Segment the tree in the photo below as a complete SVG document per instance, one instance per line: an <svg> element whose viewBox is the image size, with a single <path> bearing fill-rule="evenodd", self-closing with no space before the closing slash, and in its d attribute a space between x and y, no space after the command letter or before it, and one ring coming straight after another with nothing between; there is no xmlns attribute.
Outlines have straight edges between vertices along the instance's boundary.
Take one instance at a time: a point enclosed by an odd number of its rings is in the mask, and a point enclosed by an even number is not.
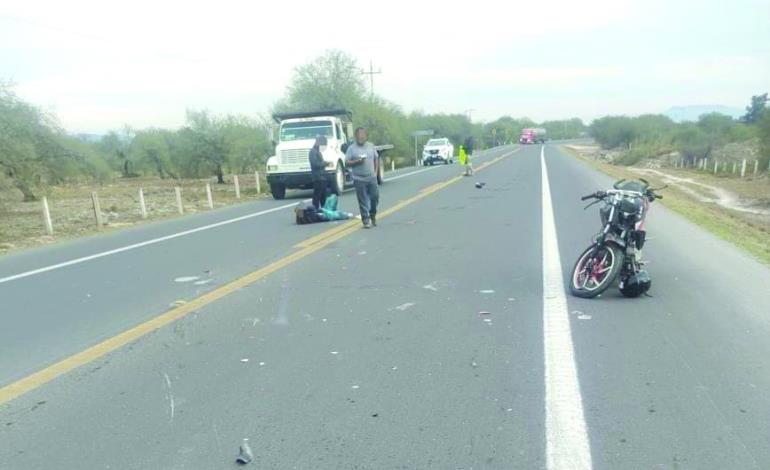
<svg viewBox="0 0 770 470"><path fill-rule="evenodd" d="M88 145L66 135L58 126L54 117L21 100L7 84L0 84L0 170L22 194L24 201L33 201L37 199L37 190L48 184L57 184L83 175L103 181L110 174L107 166Z"/></svg>
<svg viewBox="0 0 770 470"><path fill-rule="evenodd" d="M129 126L125 126L122 130L116 131L111 131L102 137L98 143L97 148L104 156L110 166L119 170L124 178L134 177L138 176L133 169L135 163L131 160L130 147L135 134Z"/></svg>
<svg viewBox="0 0 770 470"><path fill-rule="evenodd" d="M334 49L325 52L319 57L309 63L296 68L292 79L287 88L286 96L273 107L275 111L308 111L341 108L349 109L362 100L365 94L365 86L362 79L361 70L355 58L342 51Z"/></svg>
<svg viewBox="0 0 770 470"><path fill-rule="evenodd" d="M770 164L770 110L765 109L757 123L759 139L760 139L760 164L762 168L767 169Z"/></svg>
<svg viewBox="0 0 770 470"><path fill-rule="evenodd" d="M196 111L188 109L186 117L186 126L181 132L185 133L191 144L191 158L196 161L196 167L204 167L215 175L219 184L224 184L224 168L228 161L229 147L223 131L223 121L211 116L207 110Z"/></svg>
<svg viewBox="0 0 770 470"><path fill-rule="evenodd" d="M746 114L741 119L744 123L754 124L761 118L766 108L766 104L768 100L768 93L763 93L765 94L752 96L750 105L746 107Z"/></svg>

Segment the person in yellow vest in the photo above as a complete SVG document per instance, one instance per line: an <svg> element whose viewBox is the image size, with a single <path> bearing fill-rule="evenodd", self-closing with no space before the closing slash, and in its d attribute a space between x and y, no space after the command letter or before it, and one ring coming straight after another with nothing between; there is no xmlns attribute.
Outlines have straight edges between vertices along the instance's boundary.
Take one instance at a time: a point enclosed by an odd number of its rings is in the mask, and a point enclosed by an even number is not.
<svg viewBox="0 0 770 470"><path fill-rule="evenodd" d="M460 145L459 150L458 159L460 164L464 166L465 171L464 176L472 176L472 170L471 163L470 159L465 150L464 145Z"/></svg>

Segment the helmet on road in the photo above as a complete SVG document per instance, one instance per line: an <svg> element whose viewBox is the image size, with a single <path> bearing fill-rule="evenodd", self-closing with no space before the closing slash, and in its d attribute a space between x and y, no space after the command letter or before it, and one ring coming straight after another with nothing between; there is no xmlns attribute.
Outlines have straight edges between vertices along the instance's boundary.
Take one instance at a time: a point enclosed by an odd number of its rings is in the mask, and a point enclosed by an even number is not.
<svg viewBox="0 0 770 470"><path fill-rule="evenodd" d="M631 298L637 297L647 292L651 286L651 279L648 273L644 270L640 270L625 281L620 289L623 296Z"/></svg>

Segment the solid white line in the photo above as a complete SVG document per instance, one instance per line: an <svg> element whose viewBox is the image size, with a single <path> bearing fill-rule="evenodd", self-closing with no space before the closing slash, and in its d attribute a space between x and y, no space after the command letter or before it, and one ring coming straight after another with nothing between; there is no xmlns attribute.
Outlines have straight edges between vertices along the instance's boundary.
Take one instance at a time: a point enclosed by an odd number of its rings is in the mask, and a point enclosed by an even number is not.
<svg viewBox="0 0 770 470"><path fill-rule="evenodd" d="M0 279L0 284L28 277L74 265L101 258L147 246L196 233L227 225L296 206L296 202L288 204L227 220L156 238L83 257L36 269L5 277ZM391 181L415 175L435 168L429 167L393 177L385 181ZM350 192L353 188L349 188L344 192Z"/></svg>
<svg viewBox="0 0 770 470"><path fill-rule="evenodd" d="M545 146L541 146L542 207L543 291L543 322L545 369L546 458L546 469L551 470L591 470L592 462L574 353L566 296L563 283L562 270L544 151Z"/></svg>
<svg viewBox="0 0 770 470"><path fill-rule="evenodd" d="M295 206L297 203L292 203L227 220L164 236L106 251L48 266L6 277L0 279L0 284L39 274L77 264L147 246L188 235L260 216Z"/></svg>

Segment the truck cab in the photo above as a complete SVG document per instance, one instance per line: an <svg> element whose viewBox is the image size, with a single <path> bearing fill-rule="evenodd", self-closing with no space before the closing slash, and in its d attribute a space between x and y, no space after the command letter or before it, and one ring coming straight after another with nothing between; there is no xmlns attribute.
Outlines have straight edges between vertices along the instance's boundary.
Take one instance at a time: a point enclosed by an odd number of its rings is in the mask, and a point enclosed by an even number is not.
<svg viewBox="0 0 770 470"><path fill-rule="evenodd" d="M526 144L545 143L546 139L546 130L542 128L526 128L522 129L519 140L519 144Z"/></svg>
<svg viewBox="0 0 770 470"><path fill-rule="evenodd" d="M333 192L339 195L352 180L345 166L345 152L353 136L352 113L346 110L333 110L313 112L276 114L272 116L278 125L278 140L275 144L275 154L267 160L266 177L274 199L285 199L286 189L309 189L313 187L309 157L309 153L315 142L316 137L322 135L327 138L327 150L322 154L326 164L327 179ZM383 165L379 165L378 180L382 184ZM393 147L392 145L375 146L380 152Z"/></svg>

